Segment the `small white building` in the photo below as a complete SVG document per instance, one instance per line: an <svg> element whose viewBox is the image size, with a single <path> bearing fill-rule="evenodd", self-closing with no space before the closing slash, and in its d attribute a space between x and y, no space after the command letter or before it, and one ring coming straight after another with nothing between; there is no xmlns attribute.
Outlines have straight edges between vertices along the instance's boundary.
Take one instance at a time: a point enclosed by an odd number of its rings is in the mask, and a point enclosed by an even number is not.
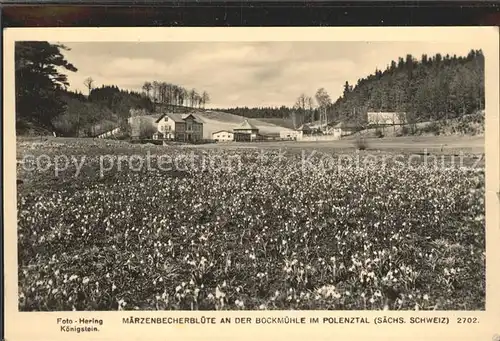
<svg viewBox="0 0 500 341"><path fill-rule="evenodd" d="M233 141L234 139L234 133L230 131L226 130L220 130L222 131L217 131L212 133L212 140L219 141L217 142L222 142Z"/></svg>
<svg viewBox="0 0 500 341"><path fill-rule="evenodd" d="M333 127L333 136L339 138L343 137L344 136L352 134L352 129L350 129L343 123L341 122L339 123Z"/></svg>
<svg viewBox="0 0 500 341"><path fill-rule="evenodd" d="M406 123L406 112L367 112L367 118L368 124L383 125L389 125L402 124Z"/></svg>
<svg viewBox="0 0 500 341"><path fill-rule="evenodd" d="M280 132L280 139L289 140L294 140L298 139L302 132L300 131L290 129L286 129L281 131Z"/></svg>

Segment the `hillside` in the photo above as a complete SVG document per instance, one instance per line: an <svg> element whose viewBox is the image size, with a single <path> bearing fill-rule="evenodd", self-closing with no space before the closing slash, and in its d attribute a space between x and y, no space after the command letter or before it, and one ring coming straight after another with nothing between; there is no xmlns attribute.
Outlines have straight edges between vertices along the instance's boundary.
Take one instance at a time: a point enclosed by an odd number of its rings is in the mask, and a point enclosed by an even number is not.
<svg viewBox="0 0 500 341"><path fill-rule="evenodd" d="M241 116L219 111L206 110L208 111L201 112L198 116L204 121L204 132L205 138L211 138L211 134L219 130L231 130L241 123L243 123L246 118ZM260 133L266 135L279 135L280 131L287 130L287 128L271 123L265 122L264 120L254 119L247 119L250 123L258 128Z"/></svg>
<svg viewBox="0 0 500 341"><path fill-rule="evenodd" d="M301 93L294 108L282 106L273 108L269 107L251 108L246 107L209 110L202 109L210 99L205 91L201 94L167 82L145 82L142 93L120 89L114 85L95 86L91 77L85 80L89 96L65 90L69 87L67 76L63 72L78 72L77 68L64 58L61 51L68 50L66 46L44 42L23 42L16 45L16 133L21 134L51 134L55 131L59 136L76 137L95 136L118 127L125 127L131 109L138 109L151 114L173 109L177 112L198 111L205 123L205 137L209 138L211 133L217 130L232 129L246 118L261 130L262 134L276 134L285 129L319 119L318 103L314 104L314 98ZM377 70L372 74L358 80L355 86L345 82L343 95L332 103L325 89L319 89L315 97L327 111L329 122L340 122L360 126L366 124L366 111L403 111L407 113L408 124L415 125L419 123L441 121L426 128L432 133L455 134L477 133L478 127L467 130L462 122L454 128L436 127L484 109L484 57L481 50L471 50L467 56L453 56L437 54L431 57L424 55L417 59L410 55L389 62L385 71Z"/></svg>
<svg viewBox="0 0 500 341"><path fill-rule="evenodd" d="M292 119L286 118L256 118L261 121L272 124L289 129L294 129L294 124Z"/></svg>
<svg viewBox="0 0 500 341"><path fill-rule="evenodd" d="M424 55L417 59L410 55L395 61L391 61L385 70L376 70L374 74L358 80L355 86L345 83L343 95L330 107L329 114L332 120L341 120L353 122L362 122L366 120L366 111L405 111L408 115L408 120L413 123L449 119L471 114L484 108L485 95L484 88L484 56L481 50L471 50L466 57L461 57L437 54L431 57Z"/></svg>
<svg viewBox="0 0 500 341"><path fill-rule="evenodd" d="M365 129L345 138L354 139L361 137L385 137L412 136L484 136L485 112L481 111L474 114L466 115L457 118L423 122L398 126L387 126L383 128L377 128Z"/></svg>

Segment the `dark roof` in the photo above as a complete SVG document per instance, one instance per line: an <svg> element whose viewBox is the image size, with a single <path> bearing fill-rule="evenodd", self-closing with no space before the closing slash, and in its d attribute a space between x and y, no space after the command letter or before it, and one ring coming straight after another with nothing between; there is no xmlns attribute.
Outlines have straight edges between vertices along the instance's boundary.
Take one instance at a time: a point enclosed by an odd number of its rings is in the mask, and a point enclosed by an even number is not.
<svg viewBox="0 0 500 341"><path fill-rule="evenodd" d="M243 123L242 123L233 130L258 130L258 128L254 126L246 119L245 119Z"/></svg>
<svg viewBox="0 0 500 341"><path fill-rule="evenodd" d="M178 122L179 123L184 122L184 121L187 117L192 116L195 122L200 123L204 123L198 117L191 113L184 114L172 113L164 113L156 120L156 124L157 123L163 118L166 116L173 120L174 122Z"/></svg>
<svg viewBox="0 0 500 341"><path fill-rule="evenodd" d="M223 132L234 133L232 131L228 130L218 130L220 131L216 131L211 134L221 133L219 132Z"/></svg>
<svg viewBox="0 0 500 341"><path fill-rule="evenodd" d="M300 131L310 131L312 130L309 125L305 124L302 125L298 128L295 130Z"/></svg>

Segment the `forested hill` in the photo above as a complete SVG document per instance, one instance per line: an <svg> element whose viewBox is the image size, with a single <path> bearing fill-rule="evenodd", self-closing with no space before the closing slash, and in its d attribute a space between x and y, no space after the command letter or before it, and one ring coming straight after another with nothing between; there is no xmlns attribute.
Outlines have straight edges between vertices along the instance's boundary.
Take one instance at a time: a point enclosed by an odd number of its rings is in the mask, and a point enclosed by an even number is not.
<svg viewBox="0 0 500 341"><path fill-rule="evenodd" d="M222 108L214 109L212 110L226 112L237 115L250 118L288 118L294 110L293 108L285 106L279 107L260 107L254 108L244 107L226 108Z"/></svg>
<svg viewBox="0 0 500 341"><path fill-rule="evenodd" d="M467 56L443 56L439 54L431 57L424 55L417 59L410 55L389 63L385 71L377 70L365 78L359 79L355 85L345 82L343 95L333 103L326 89L320 88L313 97L299 93L295 106L291 107L284 106L272 108L221 108L216 110L253 118L288 119L296 126L319 119L319 108L327 110L330 122L364 123L368 110L380 111L406 111L410 123L460 117L484 109L484 56L481 50L471 50ZM16 122L17 134L57 133L66 136L92 136L125 123L131 109L143 109L147 112L154 111L153 100L161 106L203 108L211 99L205 90L201 95L194 89L189 91L183 87L165 82L144 82L143 93L124 90L113 85L96 87L90 76L83 82L88 89L88 96L67 91L69 84L66 72L78 72L77 67L65 59L63 52L69 49L64 45L33 41L16 42L15 55Z"/></svg>
<svg viewBox="0 0 500 341"><path fill-rule="evenodd" d="M129 117L131 108L136 109L144 109L148 111L152 111L152 103L147 97L143 96L139 93L119 89L117 86L103 86L92 89L89 96L85 96L82 94L65 91L60 95L65 105L64 113L53 119L54 128L61 134L68 136L75 136L80 135L91 136L108 129L112 129L121 124Z"/></svg>
<svg viewBox="0 0 500 341"><path fill-rule="evenodd" d="M396 61L390 61L384 71L376 69L374 73L365 78L359 79L355 85L345 83L342 96L328 106L329 121L346 121L356 123L365 119L366 111L404 111L408 113L409 119L418 122L457 117L475 112L484 108L484 57L481 50L471 50L467 56L455 56L437 54L433 56L422 55L419 60L411 55L401 57ZM259 108L238 107L220 110L243 116L255 118L283 118L290 117L292 111L302 115L305 122L318 119L318 110L298 105L294 109L285 106L273 108L269 107Z"/></svg>
<svg viewBox="0 0 500 341"><path fill-rule="evenodd" d="M90 89L88 97L78 93L67 91L69 84L67 77L63 72L77 72L78 68L65 59L62 52L69 49L64 45L33 41L16 42L15 55L16 118L16 130L18 134L42 134L56 132L60 135L69 136L91 136L96 134L98 130L111 129L125 121L131 108L138 108L150 111L152 107L152 102L148 97L138 93L119 89L115 86L108 86L94 87L91 77L86 85Z"/></svg>
<svg viewBox="0 0 500 341"><path fill-rule="evenodd" d="M391 62L384 71L376 70L374 74L359 80L354 87L346 82L343 96L333 104L330 111L333 118L350 121L359 119L359 114L368 111L406 111L414 121L429 121L457 117L472 113L484 108L484 57L481 50L473 50L465 57L461 57L438 54L432 57L423 55L419 61L410 55Z"/></svg>

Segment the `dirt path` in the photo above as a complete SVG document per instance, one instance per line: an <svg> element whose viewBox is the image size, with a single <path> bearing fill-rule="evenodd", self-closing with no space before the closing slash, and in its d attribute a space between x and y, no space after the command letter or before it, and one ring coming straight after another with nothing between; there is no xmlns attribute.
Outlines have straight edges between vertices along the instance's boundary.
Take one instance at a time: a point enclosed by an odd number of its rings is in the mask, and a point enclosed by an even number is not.
<svg viewBox="0 0 500 341"><path fill-rule="evenodd" d="M484 136L453 136L417 137L410 136L406 137L376 138L370 138L365 140L368 150L417 152L421 152L425 150L429 152L436 152L441 150L445 153L455 153L461 151L466 153L479 154L484 153ZM356 149L355 140L339 140L337 141L310 141L306 142L300 141L280 141L258 142L253 143L235 142L222 143L202 145L197 145L196 148L204 148L211 149L215 148L228 149L251 149L269 148L276 149L283 148L328 149L334 149L345 150Z"/></svg>

